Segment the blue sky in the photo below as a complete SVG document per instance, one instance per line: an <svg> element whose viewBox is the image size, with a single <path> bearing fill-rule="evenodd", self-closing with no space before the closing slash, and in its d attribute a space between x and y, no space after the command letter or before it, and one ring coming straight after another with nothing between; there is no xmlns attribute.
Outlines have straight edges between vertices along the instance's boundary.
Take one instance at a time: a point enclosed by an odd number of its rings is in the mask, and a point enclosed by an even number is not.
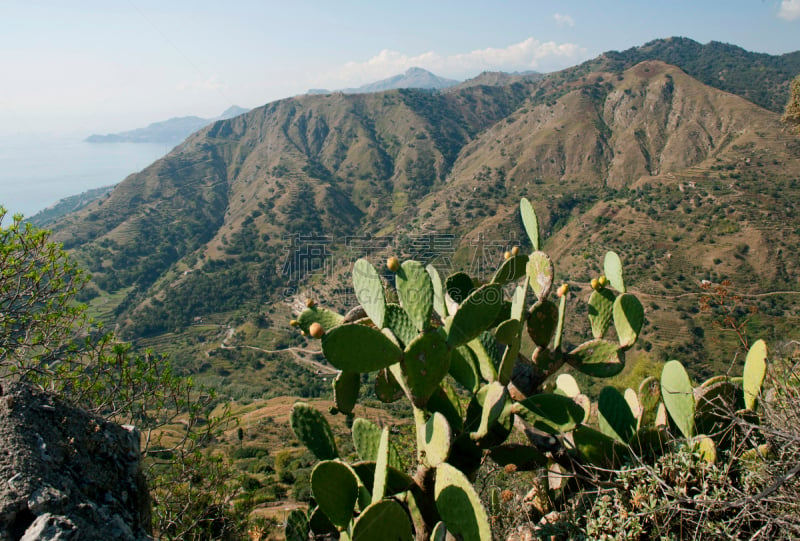
<svg viewBox="0 0 800 541"><path fill-rule="evenodd" d="M334 89L359 85L399 73L414 65L447 77L465 79L487 70L526 70L551 71L569 66L609 50L620 50L662 37L685 36L704 43L713 40L732 43L753 51L779 54L800 49L800 0L654 1L649 0L459 1L407 0L403 2L227 0L1 0L0 5L0 134L31 132L62 132L87 133L130 129L178 115L216 116L231 104L252 107L315 88Z"/></svg>

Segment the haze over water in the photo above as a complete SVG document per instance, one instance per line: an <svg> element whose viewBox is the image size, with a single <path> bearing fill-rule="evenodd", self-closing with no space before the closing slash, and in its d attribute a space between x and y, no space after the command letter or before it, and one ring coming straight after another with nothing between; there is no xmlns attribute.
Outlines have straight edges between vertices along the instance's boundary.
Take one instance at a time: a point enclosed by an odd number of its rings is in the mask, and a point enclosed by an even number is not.
<svg viewBox="0 0 800 541"><path fill-rule="evenodd" d="M10 215L21 213L28 217L66 197L79 194L87 190L116 184L132 173L140 171L171 150L171 145L134 143L92 144L84 142L81 135L24 134L20 135L0 135L0 205L5 207Z"/></svg>

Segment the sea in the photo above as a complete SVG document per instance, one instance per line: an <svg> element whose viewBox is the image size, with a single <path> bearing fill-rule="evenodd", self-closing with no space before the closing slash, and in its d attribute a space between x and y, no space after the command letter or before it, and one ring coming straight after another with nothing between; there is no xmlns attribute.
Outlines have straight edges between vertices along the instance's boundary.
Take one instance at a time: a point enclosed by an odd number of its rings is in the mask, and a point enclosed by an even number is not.
<svg viewBox="0 0 800 541"><path fill-rule="evenodd" d="M23 134L19 135L0 135L0 203L8 212L8 216L19 213L29 217L66 197L79 194L90 189L117 184L131 174L140 171L170 151L173 145L142 143L112 143L94 144L83 141L84 135Z"/></svg>

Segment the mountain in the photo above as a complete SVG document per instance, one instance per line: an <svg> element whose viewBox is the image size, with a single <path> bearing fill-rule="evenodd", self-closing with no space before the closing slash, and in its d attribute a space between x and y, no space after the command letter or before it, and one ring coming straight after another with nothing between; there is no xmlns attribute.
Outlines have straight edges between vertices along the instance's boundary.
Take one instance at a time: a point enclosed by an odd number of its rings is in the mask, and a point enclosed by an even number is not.
<svg viewBox="0 0 800 541"><path fill-rule="evenodd" d="M354 88L348 88L337 91L348 94L371 93L397 89L405 89L409 88L433 90L439 90L459 84L459 81L443 78L421 68L413 67L408 69L405 73ZM307 94L328 94L332 92L324 89L310 89Z"/></svg>
<svg viewBox="0 0 800 541"><path fill-rule="evenodd" d="M46 228L67 214L75 212L83 208L92 202L106 195L113 189L113 185L88 190L79 194L63 198L54 204L47 208L38 212L25 220L33 225Z"/></svg>
<svg viewBox="0 0 800 541"><path fill-rule="evenodd" d="M232 106L225 110L220 116L210 119L193 116L171 118L165 121L152 123L146 127L118 133L102 135L94 134L86 138L86 142L93 143L148 143L177 144L196 131L215 121L228 119L245 113L249 110L236 106Z"/></svg>
<svg viewBox="0 0 800 541"><path fill-rule="evenodd" d="M55 235L94 275L86 296L94 313L140 344L171 351L177 364L232 392L247 392L280 368L275 352L302 340L285 324L307 295L339 309L354 304L348 273L354 259L365 255L377 262L390 253L434 262L443 274L460 267L485 277L505 249L524 238L516 208L521 195L532 199L540 216L546 250L554 256L559 280L569 279L579 297L587 295L587 282L602 271L598 264L607 249L621 254L630 284L644 302L649 323L637 354L696 359L694 369L710 371L731 360L737 344L698 307L702 281L732 281L740 300L739 311L752 302L759 310L748 318L755 336L795 337L799 315L792 303L800 291L800 139L782 128L777 113L695 79L684 69L653 59L624 68L607 60L608 53L592 62L542 77L450 88L445 92L405 89L366 94L305 95L278 101L203 128L145 170L127 178L104 197L54 223ZM571 328L586 328L585 313L574 313Z"/></svg>
<svg viewBox="0 0 800 541"><path fill-rule="evenodd" d="M605 70L619 72L647 60L659 60L679 67L693 77L706 84L727 92L739 95L771 111L782 112L789 96L789 81L800 72L800 51L779 55L749 52L739 46L713 41L703 44L681 36L652 41L642 46L631 48L621 52L611 51L583 64L579 69L583 71Z"/></svg>

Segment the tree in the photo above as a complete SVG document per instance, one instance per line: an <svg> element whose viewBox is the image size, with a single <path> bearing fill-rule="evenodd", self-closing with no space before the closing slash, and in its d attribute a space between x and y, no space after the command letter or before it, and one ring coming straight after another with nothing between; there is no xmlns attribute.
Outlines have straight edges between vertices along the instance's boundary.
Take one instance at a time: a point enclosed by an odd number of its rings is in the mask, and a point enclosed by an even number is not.
<svg viewBox="0 0 800 541"><path fill-rule="evenodd" d="M231 417L227 410L216 416L210 414L217 402L214 391L195 387L191 380L176 377L167 358L151 354L134 355L129 345L119 342L88 316L86 305L77 302L78 295L89 279L58 244L51 242L49 232L24 223L21 216L15 214L10 225L3 228L6 211L0 205L0 381L21 380L56 393L66 400L117 423L135 425L142 433L142 446L154 508L154 530L160 537L168 539L223 539L240 532L246 521L246 510L239 510L230 505L239 485L226 461L207 452L206 448L230 423ZM169 443L161 441L161 428L172 425Z"/></svg>
<svg viewBox="0 0 800 541"><path fill-rule="evenodd" d="M800 74L790 83L790 97L785 109L784 114L781 121L790 126L795 132L800 134Z"/></svg>

